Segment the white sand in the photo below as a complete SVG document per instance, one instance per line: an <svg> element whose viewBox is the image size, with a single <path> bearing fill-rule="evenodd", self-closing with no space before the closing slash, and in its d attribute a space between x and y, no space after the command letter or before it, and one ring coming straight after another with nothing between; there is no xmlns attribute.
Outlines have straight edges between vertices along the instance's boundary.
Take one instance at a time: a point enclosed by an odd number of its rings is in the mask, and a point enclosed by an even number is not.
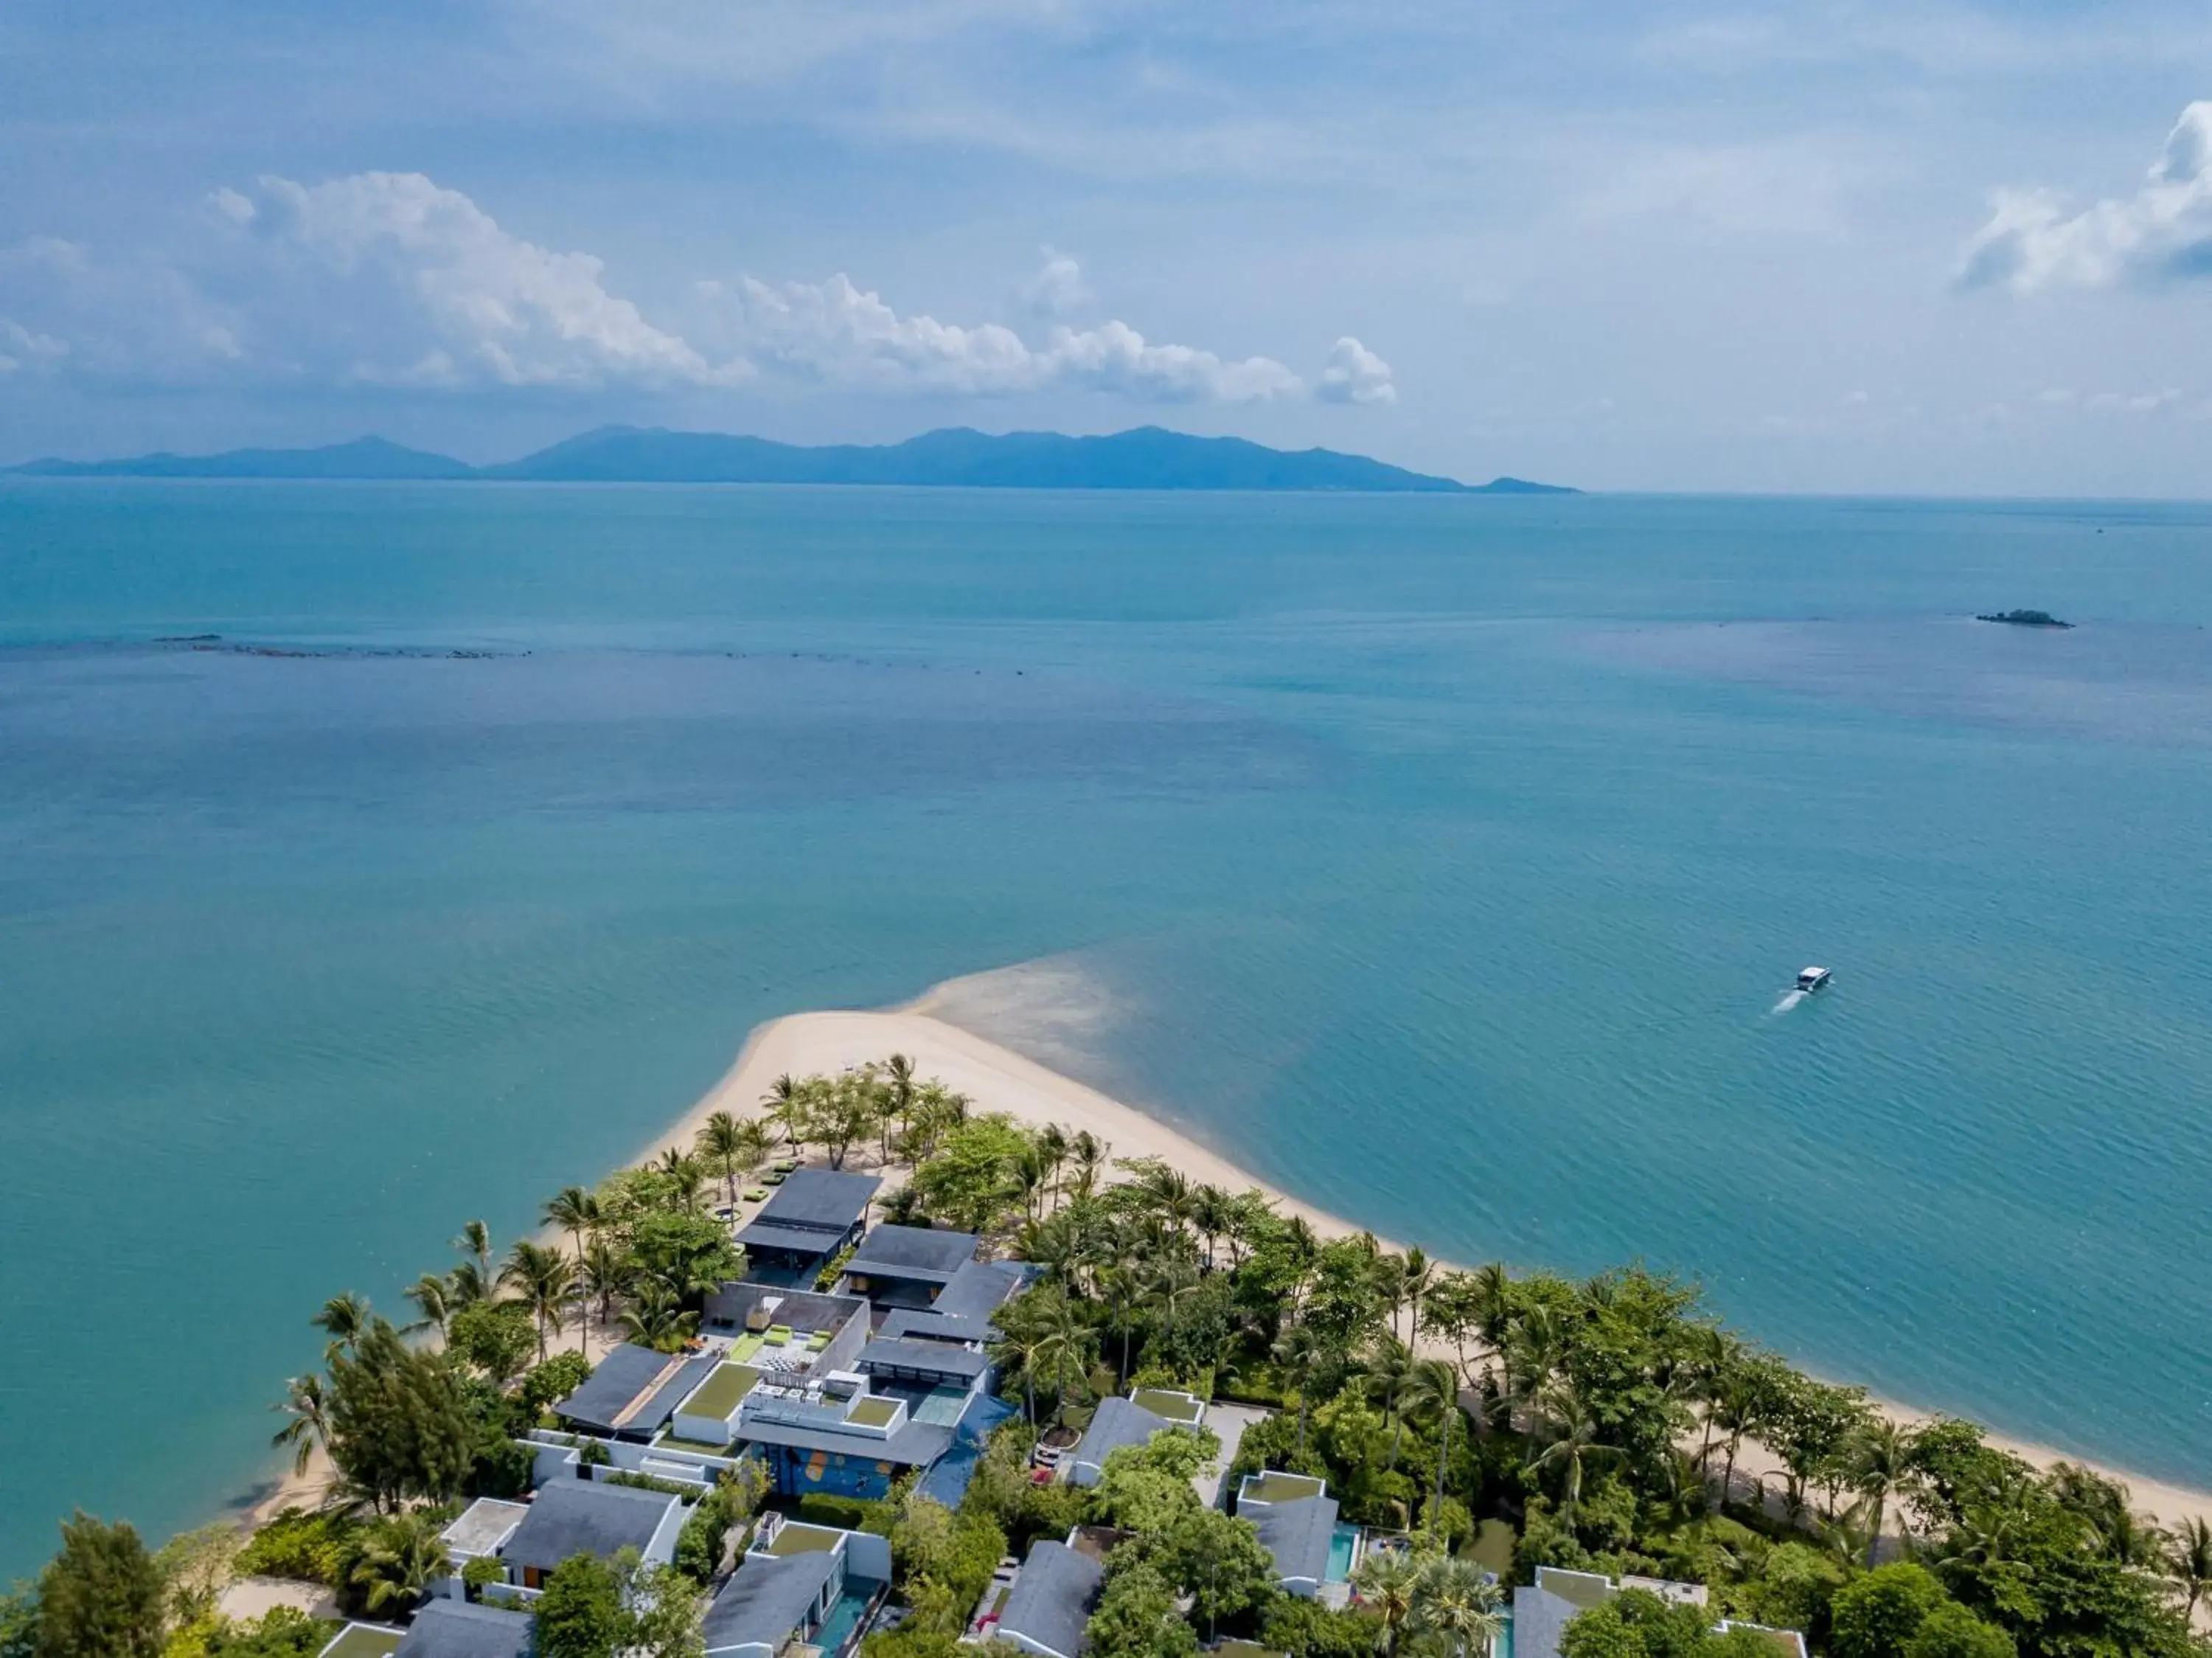
<svg viewBox="0 0 2212 1658"><path fill-rule="evenodd" d="M1281 1211L1303 1216L1323 1238L1352 1234L1361 1229L1255 1179L1222 1156L1152 1116L929 1014L939 999L933 994L907 1008L884 1012L823 1012L796 1015L769 1022L753 1032L732 1069L689 1113L641 1150L641 1161L671 1143L689 1146L700 1124L717 1109L743 1116L757 1111L777 1076L831 1073L900 1052L914 1060L917 1072L970 1097L978 1111L1004 1112L1030 1125L1060 1124L1072 1132L1085 1129L1110 1145L1112 1156L1161 1158L1197 1181L1237 1192L1256 1187L1275 1200ZM2194 1516L2212 1520L2212 1495L2090 1463L2129 1485L2136 1506L2169 1526ZM1989 1440L2040 1466L2086 1460L1993 1433ZM1924 1421L1929 1413L1883 1401L1882 1409L1902 1420ZM1771 1472L1747 1446L1738 1469L1754 1473ZM874 1146L855 1147L850 1166L873 1167Z"/></svg>

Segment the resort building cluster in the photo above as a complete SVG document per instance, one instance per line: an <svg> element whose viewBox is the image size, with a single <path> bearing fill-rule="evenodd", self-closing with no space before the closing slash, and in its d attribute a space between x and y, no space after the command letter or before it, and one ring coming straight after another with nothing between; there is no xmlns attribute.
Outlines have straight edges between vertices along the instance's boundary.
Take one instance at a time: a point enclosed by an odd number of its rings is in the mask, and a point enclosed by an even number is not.
<svg viewBox="0 0 2212 1658"><path fill-rule="evenodd" d="M526 1500L477 1498L441 1533L451 1567L405 1628L356 1621L333 1638L323 1658L532 1658L534 1605L556 1568L578 1555L669 1564L692 1503L749 1459L769 1498L728 1570L719 1572L703 1616L708 1658L845 1658L871 1629L896 1624L888 1539L793 1517L791 1500L811 1496L881 1500L911 1476L913 1490L956 1509L992 1434L1019 1410L998 1396L994 1316L1040 1276L1028 1263L987 1259L978 1234L866 1222L880 1182L866 1173L795 1168L734 1239L744 1250L745 1276L708 1295L697 1336L676 1354L626 1343L611 1349L553 1412L559 1425L532 1430L532 1490ZM1115 1453L1175 1428L1210 1429L1221 1449L1193 1478L1200 1502L1250 1521L1285 1592L1341 1607L1364 1555L1409 1547L1407 1536L1345 1524L1323 1478L1267 1468L1231 1478L1243 1432L1268 1412L1159 1387L1137 1387L1099 1402L1073 1443L1039 1443L1033 1478L1094 1487ZM1003 1561L968 1622L966 1642L1000 1643L1037 1658L1082 1658L1118 1532L1086 1524ZM1567 1620L1630 1587L1702 1606L1704 1587L1544 1569L1513 1594L1497 1658L1556 1658ZM1806 1658L1801 1636L1770 1631L1779 1658ZM1231 1658L1256 1658L1249 1642L1226 1642Z"/></svg>

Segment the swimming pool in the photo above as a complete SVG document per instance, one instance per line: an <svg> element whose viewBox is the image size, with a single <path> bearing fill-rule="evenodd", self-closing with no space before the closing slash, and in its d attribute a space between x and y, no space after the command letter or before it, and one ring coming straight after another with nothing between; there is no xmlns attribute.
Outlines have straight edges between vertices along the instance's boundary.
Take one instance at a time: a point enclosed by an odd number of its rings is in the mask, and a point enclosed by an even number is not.
<svg viewBox="0 0 2212 1658"><path fill-rule="evenodd" d="M1352 1568L1361 1527L1340 1521L1334 1527L1325 1581L1334 1582L1348 1582Z"/></svg>
<svg viewBox="0 0 2212 1658"><path fill-rule="evenodd" d="M848 1584L830 1607L813 1643L829 1658L836 1658L852 1639L873 1599L876 1584L868 1582L859 1585Z"/></svg>

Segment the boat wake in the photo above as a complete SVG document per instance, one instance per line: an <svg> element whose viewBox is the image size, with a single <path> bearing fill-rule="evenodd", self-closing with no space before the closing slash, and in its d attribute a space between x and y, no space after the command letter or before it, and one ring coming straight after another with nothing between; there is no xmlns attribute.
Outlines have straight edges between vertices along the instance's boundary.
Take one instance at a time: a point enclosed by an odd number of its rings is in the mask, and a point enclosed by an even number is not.
<svg viewBox="0 0 2212 1658"><path fill-rule="evenodd" d="M1771 1016L1787 1014L1806 998L1807 992L1794 988L1784 993L1771 1011Z"/></svg>

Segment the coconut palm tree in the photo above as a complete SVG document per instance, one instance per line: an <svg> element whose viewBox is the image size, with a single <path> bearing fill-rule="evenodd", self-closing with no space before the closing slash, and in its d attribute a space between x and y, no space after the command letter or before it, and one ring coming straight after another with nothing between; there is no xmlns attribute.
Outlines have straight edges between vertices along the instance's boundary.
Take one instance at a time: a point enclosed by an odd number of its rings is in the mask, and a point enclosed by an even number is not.
<svg viewBox="0 0 2212 1658"><path fill-rule="evenodd" d="M1423 1300L1433 1284L1437 1271L1435 1264L1419 1246L1411 1247L1400 1259L1392 1291L1409 1310L1409 1326L1405 1338L1409 1345L1417 1344L1420 1328ZM1393 1307L1393 1324L1395 1328L1396 1307Z"/></svg>
<svg viewBox="0 0 2212 1658"><path fill-rule="evenodd" d="M1048 1195L1059 1195L1060 1171L1068 1159L1070 1145L1066 1130L1057 1123L1048 1123L1037 1131L1035 1143L1047 1169Z"/></svg>
<svg viewBox="0 0 2212 1658"><path fill-rule="evenodd" d="M1141 1280L1145 1304L1162 1314L1164 1338L1171 1340L1175 1332L1177 1313L1182 1301L1200 1286L1200 1277L1194 1264L1178 1253L1156 1254L1148 1264Z"/></svg>
<svg viewBox="0 0 2212 1658"><path fill-rule="evenodd" d="M2212 1590L2212 1525L2200 1515L2188 1521L2171 1536L2163 1564L2166 1577L2185 1596L2185 1623L2194 1628L2194 1614L2208 1590Z"/></svg>
<svg viewBox="0 0 2212 1658"><path fill-rule="evenodd" d="M1120 1361L1117 1368L1117 1385L1127 1381L1129 1373L1131 1336L1142 1301L1142 1281L1133 1264L1118 1261L1101 1270L1097 1275L1098 1289L1107 1316L1108 1326L1121 1337Z"/></svg>
<svg viewBox="0 0 2212 1658"><path fill-rule="evenodd" d="M599 1206L596 1196L586 1188L573 1185L564 1188L546 1204L543 1217L545 1223L568 1231L575 1247L578 1271L582 1269L585 1234L595 1231L600 1223Z"/></svg>
<svg viewBox="0 0 2212 1658"><path fill-rule="evenodd" d="M917 1094L915 1064L909 1056L895 1052L889 1057L883 1068L886 1119L896 1122L902 1137L910 1132Z"/></svg>
<svg viewBox="0 0 2212 1658"><path fill-rule="evenodd" d="M735 1208L739 1165L750 1149L744 1125L726 1110L719 1110L711 1114L695 1136L695 1152L709 1165L720 1167L726 1177L726 1203ZM744 1170L749 1174L757 1165L757 1159Z"/></svg>
<svg viewBox="0 0 2212 1658"><path fill-rule="evenodd" d="M428 1512L398 1515L377 1525L351 1572L351 1582L365 1590L365 1604L372 1612L404 1610L425 1598L430 1583L451 1573L451 1559L436 1518Z"/></svg>
<svg viewBox="0 0 2212 1658"><path fill-rule="evenodd" d="M1449 1362L1437 1359L1417 1359L1411 1364L1400 1391L1401 1426L1407 1420L1437 1423L1440 1441L1435 1485L1436 1512L1440 1524L1452 1429L1459 1413L1459 1376Z"/></svg>
<svg viewBox="0 0 2212 1658"><path fill-rule="evenodd" d="M1297 1399L1297 1455L1303 1462L1309 1411L1309 1396L1316 1377L1330 1356L1327 1343L1310 1326L1300 1322L1285 1326L1273 1344L1271 1356Z"/></svg>
<svg viewBox="0 0 2212 1658"><path fill-rule="evenodd" d="M513 1289L528 1306L537 1324L539 1362L547 1357L549 1325L553 1334L560 1334L564 1326L563 1311L576 1283L576 1268L556 1248L526 1240L517 1241L500 1274L501 1283Z"/></svg>
<svg viewBox="0 0 2212 1658"><path fill-rule="evenodd" d="M369 1326L372 1311L367 1299L349 1290L329 1299L310 1320L330 1337L329 1350L333 1353L351 1348Z"/></svg>
<svg viewBox="0 0 2212 1658"><path fill-rule="evenodd" d="M407 1328L410 1332L434 1328L442 1341L453 1308L448 1280L435 1274L423 1273L404 1293L406 1298L414 1302L422 1315L421 1319Z"/></svg>
<svg viewBox="0 0 2212 1658"><path fill-rule="evenodd" d="M1416 1362L1410 1349L1393 1334L1379 1337L1363 1362L1360 1390L1382 1409L1385 1421L1393 1426L1389 1466L1394 1471L1398 1461L1405 1424L1402 1411L1412 1387Z"/></svg>
<svg viewBox="0 0 2212 1658"><path fill-rule="evenodd" d="M1544 1446L1526 1465L1532 1472L1559 1471L1562 1490L1561 1516L1571 1518L1578 1507L1587 1472L1596 1463L1620 1459L1624 1453L1603 1442L1603 1428L1588 1399L1570 1383L1552 1383L1537 1394L1532 1402L1542 1425Z"/></svg>
<svg viewBox="0 0 2212 1658"><path fill-rule="evenodd" d="M330 1422L322 1376L314 1373L290 1379L286 1399L270 1408L289 1413L290 1419L272 1436L271 1446L293 1450L295 1475L303 1475L317 1448L327 1450L330 1441Z"/></svg>
<svg viewBox="0 0 2212 1658"><path fill-rule="evenodd" d="M1878 1417L1856 1435L1848 1454L1849 1479L1871 1513L1865 1564L1869 1571L1875 1565L1887 1504L1911 1476L1916 1434L1893 1419Z"/></svg>
<svg viewBox="0 0 2212 1658"><path fill-rule="evenodd" d="M486 1223L480 1219L466 1222L459 1234L453 1241L453 1247L467 1255L473 1256L478 1281L488 1286L493 1282L492 1240Z"/></svg>
<svg viewBox="0 0 2212 1658"><path fill-rule="evenodd" d="M633 1266L628 1257L609 1239L594 1238L586 1250L579 1276L579 1294L582 1303L585 1338L588 1347L591 1308L596 1304L602 1327L612 1319L614 1301L632 1278Z"/></svg>
<svg viewBox="0 0 2212 1658"><path fill-rule="evenodd" d="M496 1282L487 1277L475 1260L463 1260L454 1267L446 1278L446 1298L449 1314L467 1307L495 1299Z"/></svg>
<svg viewBox="0 0 2212 1658"><path fill-rule="evenodd" d="M1385 1658L1395 1658L1403 1631L1416 1604L1424 1570L1405 1551L1369 1553L1352 1574L1352 1585L1360 1602L1377 1615L1383 1627Z"/></svg>
<svg viewBox="0 0 2212 1658"><path fill-rule="evenodd" d="M1216 1185L1202 1184L1191 1192L1189 1218L1204 1242L1204 1270L1210 1274L1215 1271L1216 1240L1229 1231L1234 1224L1235 1200Z"/></svg>
<svg viewBox="0 0 2212 1658"><path fill-rule="evenodd" d="M700 1160L678 1146L670 1145L651 1167L670 1183L680 1207L689 1209L696 1202L699 1190L706 1177L706 1170Z"/></svg>
<svg viewBox="0 0 2212 1658"><path fill-rule="evenodd" d="M1194 1188L1187 1175L1164 1161L1153 1161L1143 1165L1135 1186L1146 1200L1152 1212L1181 1232L1191 1220Z"/></svg>
<svg viewBox="0 0 2212 1658"><path fill-rule="evenodd" d="M1098 1179L1109 1159L1110 1146L1087 1130L1079 1131L1070 1141L1067 1155L1075 1170L1071 1184L1079 1197L1089 1198L1095 1192Z"/></svg>
<svg viewBox="0 0 2212 1658"><path fill-rule="evenodd" d="M657 1350L670 1351L680 1347L696 1328L697 1314L683 1310L676 1296L658 1283L648 1282L640 1285L632 1305L623 1312L618 1321L628 1340Z"/></svg>
<svg viewBox="0 0 2212 1658"><path fill-rule="evenodd" d="M1432 1558L1423 1567L1407 1623L1417 1634L1437 1638L1453 1658L1486 1658L1505 1626L1501 1606L1503 1592L1474 1561L1458 1558Z"/></svg>
<svg viewBox="0 0 2212 1658"><path fill-rule="evenodd" d="M787 1145L796 1151L803 1146L802 1134L805 1125L808 1091L805 1083L786 1072L775 1078L763 1099L767 1117L783 1131Z"/></svg>

